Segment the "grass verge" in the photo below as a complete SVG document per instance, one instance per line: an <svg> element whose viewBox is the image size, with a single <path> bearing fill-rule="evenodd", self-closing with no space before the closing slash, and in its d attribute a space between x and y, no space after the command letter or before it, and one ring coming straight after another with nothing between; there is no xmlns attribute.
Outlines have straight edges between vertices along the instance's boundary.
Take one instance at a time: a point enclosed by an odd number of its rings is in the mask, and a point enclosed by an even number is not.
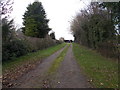
<svg viewBox="0 0 120 90"><path fill-rule="evenodd" d="M91 84L95 87L98 88L118 88L118 63L111 60L109 60L106 58L102 56L94 51L88 49L84 47L74 43L73 45L73 49L74 55L75 56L78 63L85 73L90 79Z"/></svg>
<svg viewBox="0 0 120 90"><path fill-rule="evenodd" d="M62 44L60 44L46 49L37 51L37 52L26 54L28 55L22 56L20 57L10 61L3 63L3 72L6 70L13 69L20 66L21 65L28 62L34 62L38 60L40 60L48 56L49 56L57 51L62 48L67 44L64 43Z"/></svg>

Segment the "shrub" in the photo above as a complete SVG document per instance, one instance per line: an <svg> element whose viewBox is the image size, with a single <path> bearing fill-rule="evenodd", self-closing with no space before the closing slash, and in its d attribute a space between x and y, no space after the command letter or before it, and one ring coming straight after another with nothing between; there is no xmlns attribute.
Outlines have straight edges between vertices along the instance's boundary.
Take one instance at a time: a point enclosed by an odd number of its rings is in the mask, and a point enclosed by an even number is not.
<svg viewBox="0 0 120 90"><path fill-rule="evenodd" d="M27 43L30 45L32 52L39 50L41 50L47 48L51 46L55 46L53 45L60 44L55 41L57 40L53 40L50 36L46 36L46 38L42 38L30 37L24 36L24 39L26 42Z"/></svg>
<svg viewBox="0 0 120 90"><path fill-rule="evenodd" d="M102 43L99 43L98 46L97 50L104 56L112 58L118 58L118 49L116 45L110 42L106 42Z"/></svg>
<svg viewBox="0 0 120 90"><path fill-rule="evenodd" d="M13 40L7 43L3 44L2 53L2 59L3 61L7 61L20 56L27 54L29 52L29 48L27 44L25 42L21 40Z"/></svg>

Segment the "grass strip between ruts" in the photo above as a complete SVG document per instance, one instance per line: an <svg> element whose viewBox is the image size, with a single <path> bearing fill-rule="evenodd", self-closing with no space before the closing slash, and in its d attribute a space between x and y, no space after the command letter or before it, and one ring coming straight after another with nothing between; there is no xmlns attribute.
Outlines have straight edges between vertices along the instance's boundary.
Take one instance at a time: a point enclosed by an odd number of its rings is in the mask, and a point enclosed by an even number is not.
<svg viewBox="0 0 120 90"><path fill-rule="evenodd" d="M68 49L70 45L69 43L68 45L60 54L54 61L49 69L47 73L49 75L55 73L55 72L59 67L62 61L63 61Z"/></svg>

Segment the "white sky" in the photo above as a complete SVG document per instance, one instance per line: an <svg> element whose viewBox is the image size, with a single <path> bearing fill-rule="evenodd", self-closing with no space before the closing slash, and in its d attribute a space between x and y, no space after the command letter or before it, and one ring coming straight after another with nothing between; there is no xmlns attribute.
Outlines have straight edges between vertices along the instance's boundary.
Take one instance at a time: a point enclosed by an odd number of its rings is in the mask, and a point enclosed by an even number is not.
<svg viewBox="0 0 120 90"><path fill-rule="evenodd" d="M37 0L41 2L42 2L42 3L47 15L47 18L50 19L49 26L55 33L56 38L59 39L60 37L64 37L66 39L70 39L74 40L74 38L70 33L70 22L72 19L80 9L84 8L86 3L87 5L89 0L84 0L85 4L79 0ZM22 19L27 6L28 6L29 3L32 3L36 0L14 0L13 9L13 10L11 15L14 20L17 27L20 28L22 25L23 20Z"/></svg>

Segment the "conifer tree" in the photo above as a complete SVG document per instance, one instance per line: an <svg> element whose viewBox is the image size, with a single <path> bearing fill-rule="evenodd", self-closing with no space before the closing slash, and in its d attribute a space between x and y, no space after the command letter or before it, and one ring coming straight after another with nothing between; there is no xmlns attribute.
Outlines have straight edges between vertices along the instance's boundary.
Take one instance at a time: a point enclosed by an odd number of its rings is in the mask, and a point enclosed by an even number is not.
<svg viewBox="0 0 120 90"><path fill-rule="evenodd" d="M23 26L22 30L23 28L23 33L28 36L34 37L43 38L47 35L50 30L49 26L48 25L49 20L46 18L46 14L41 2L36 1L32 4L29 4L27 8L27 10L23 16L24 16L23 21L24 28Z"/></svg>

